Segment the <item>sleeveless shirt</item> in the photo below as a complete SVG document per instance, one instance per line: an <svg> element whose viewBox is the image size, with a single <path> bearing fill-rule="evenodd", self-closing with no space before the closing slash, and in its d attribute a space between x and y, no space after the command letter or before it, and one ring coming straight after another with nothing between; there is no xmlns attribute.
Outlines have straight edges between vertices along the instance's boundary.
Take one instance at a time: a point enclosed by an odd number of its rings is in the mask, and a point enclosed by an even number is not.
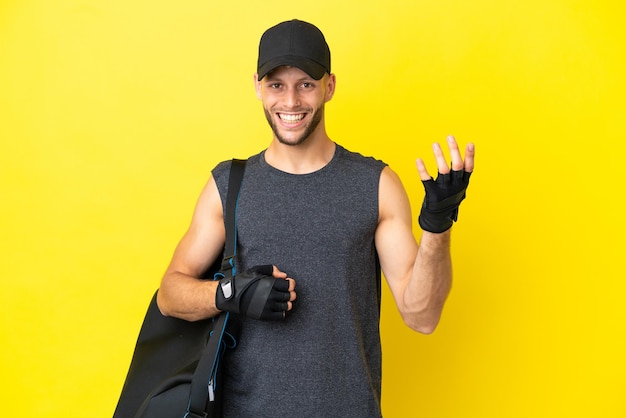
<svg viewBox="0 0 626 418"><path fill-rule="evenodd" d="M266 163L263 152L248 159L237 209L237 271L243 271L256 265L273 264L296 280L297 299L284 321L263 321L230 315L239 329L236 349L227 350L224 366L224 417L343 417L380 417L381 373L381 347L379 330L380 308L380 271L374 240L378 219L378 192L380 176L385 164L381 161L351 152L337 144L334 156L324 168L309 174L295 175L278 170ZM217 165L212 172L223 202L227 193L229 160Z"/></svg>

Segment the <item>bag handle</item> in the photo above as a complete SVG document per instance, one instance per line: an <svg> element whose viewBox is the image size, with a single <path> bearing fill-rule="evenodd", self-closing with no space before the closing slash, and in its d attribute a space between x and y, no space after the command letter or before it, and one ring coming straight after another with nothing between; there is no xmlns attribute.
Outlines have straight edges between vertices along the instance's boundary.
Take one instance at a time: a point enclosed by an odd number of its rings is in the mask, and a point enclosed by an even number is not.
<svg viewBox="0 0 626 418"><path fill-rule="evenodd" d="M184 418L203 418L207 417L206 409L207 401L214 402L215 381L223 344L223 337L228 319L229 312L221 312L214 320L214 326L206 346L200 359L191 383L189 405ZM225 209L225 227L226 233L224 253L222 264L222 273L226 276L232 278L236 273L235 261L237 229L236 216L238 199L246 164L246 160L233 159L231 165Z"/></svg>

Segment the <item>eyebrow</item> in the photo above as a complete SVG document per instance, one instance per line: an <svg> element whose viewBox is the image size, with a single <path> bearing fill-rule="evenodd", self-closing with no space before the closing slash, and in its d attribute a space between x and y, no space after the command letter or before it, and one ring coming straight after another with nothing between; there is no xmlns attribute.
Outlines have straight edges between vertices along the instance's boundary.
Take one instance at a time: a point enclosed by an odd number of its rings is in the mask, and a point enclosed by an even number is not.
<svg viewBox="0 0 626 418"><path fill-rule="evenodd" d="M281 77L271 76L268 74L265 78L264 82L268 83L275 82L282 82L286 81ZM310 77L303 77L296 80L295 81L296 83L307 82L313 82L318 81L309 76Z"/></svg>

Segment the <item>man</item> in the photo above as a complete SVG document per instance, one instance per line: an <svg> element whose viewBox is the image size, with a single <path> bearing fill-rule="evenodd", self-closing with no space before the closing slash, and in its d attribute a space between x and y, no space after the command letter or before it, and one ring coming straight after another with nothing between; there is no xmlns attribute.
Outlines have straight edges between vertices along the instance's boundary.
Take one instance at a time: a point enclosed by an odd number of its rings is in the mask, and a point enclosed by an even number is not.
<svg viewBox="0 0 626 418"><path fill-rule="evenodd" d="M238 346L226 357L225 417L380 417L381 351L379 331L380 275L381 267L399 310L408 327L427 335L436 329L451 283L450 231L473 170L474 146L468 145L463 159L454 138L448 137L451 166L437 143L433 146L439 174L435 182L428 173L422 160L417 160L417 169L427 191L418 222L424 231L419 246L414 238L409 200L398 176L382 162L347 151L330 139L325 130L324 106L333 96L337 80L330 67L330 51L320 30L308 23L292 19L268 29L261 37L255 87L274 135L267 150L249 158L238 205L237 271L242 272L229 284L198 279L220 253L225 240L223 213L230 162L219 163L200 195L190 227L176 249L157 296L162 314L193 320L212 317L222 310L234 312L240 329ZM262 313L250 319L249 308L253 305L262 307ZM263 282L268 290L261 297L255 291Z"/></svg>

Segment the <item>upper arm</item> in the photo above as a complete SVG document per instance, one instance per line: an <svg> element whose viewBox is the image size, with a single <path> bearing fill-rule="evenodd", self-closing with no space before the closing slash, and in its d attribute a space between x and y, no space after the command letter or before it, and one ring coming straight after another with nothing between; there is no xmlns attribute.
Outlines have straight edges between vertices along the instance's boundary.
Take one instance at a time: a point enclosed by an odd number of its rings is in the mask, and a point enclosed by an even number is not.
<svg viewBox="0 0 626 418"><path fill-rule="evenodd" d="M196 205L190 226L176 248L170 264L166 273L178 272L193 277L199 277L210 267L217 256L221 253L225 240L222 203L217 186L213 177L210 177L200 195Z"/></svg>
<svg viewBox="0 0 626 418"><path fill-rule="evenodd" d="M379 222L375 237L376 246L383 272L396 302L400 308L403 293L411 277L418 249L418 245L412 231L412 214L409 199L399 177L387 166L381 173L379 188Z"/></svg>

